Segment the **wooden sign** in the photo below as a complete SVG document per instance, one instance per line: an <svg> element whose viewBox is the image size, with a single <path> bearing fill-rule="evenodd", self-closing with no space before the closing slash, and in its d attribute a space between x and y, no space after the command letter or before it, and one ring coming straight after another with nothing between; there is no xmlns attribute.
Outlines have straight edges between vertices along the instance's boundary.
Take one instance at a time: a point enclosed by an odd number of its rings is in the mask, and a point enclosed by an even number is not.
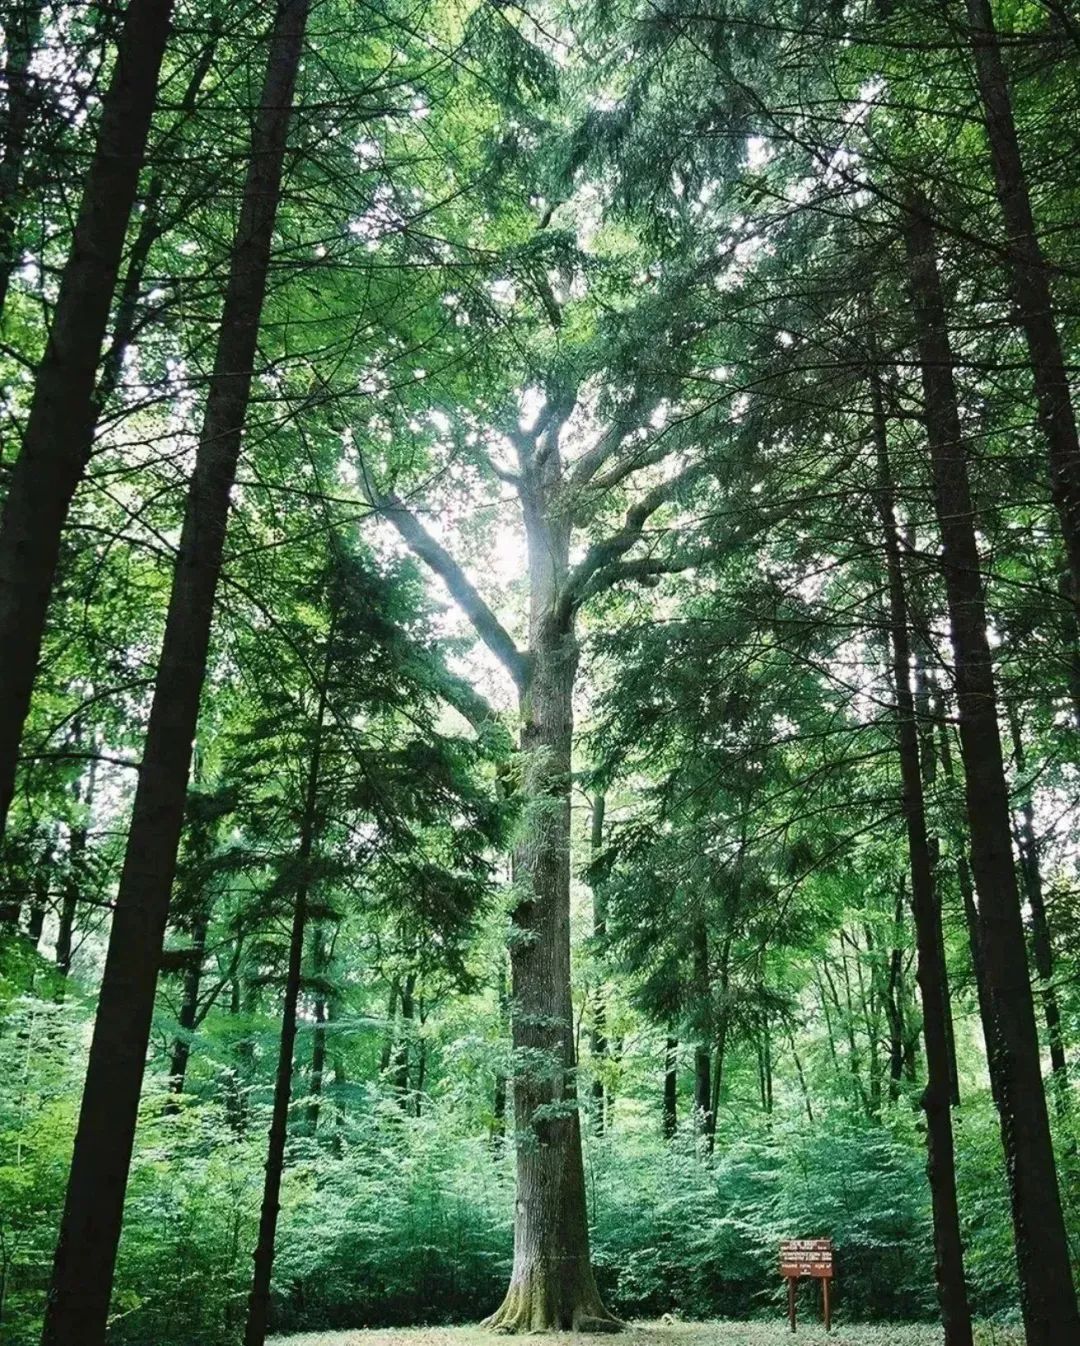
<svg viewBox="0 0 1080 1346"><path fill-rule="evenodd" d="M796 1331L796 1296L798 1281L803 1276L821 1280L824 1323L827 1333L831 1326L830 1283L833 1276L833 1247L831 1239L794 1239L782 1241L780 1248L780 1273L787 1279L789 1324L792 1332Z"/></svg>

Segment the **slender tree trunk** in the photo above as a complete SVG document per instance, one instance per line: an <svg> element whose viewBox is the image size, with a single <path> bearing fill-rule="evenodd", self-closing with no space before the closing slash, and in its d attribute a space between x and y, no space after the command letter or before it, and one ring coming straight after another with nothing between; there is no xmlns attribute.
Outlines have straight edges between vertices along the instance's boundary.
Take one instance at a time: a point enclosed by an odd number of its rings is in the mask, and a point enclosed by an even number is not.
<svg viewBox="0 0 1080 1346"><path fill-rule="evenodd" d="M63 272L46 348L38 369L19 459L14 465L0 523L0 675L0 837L4 830L13 793L20 737L29 707L64 526L74 491L84 472L98 412L93 395L97 368L154 109L158 78L168 35L173 0L130 0L119 40L113 77L104 98L96 148L86 179L68 259Z"/></svg>
<svg viewBox="0 0 1080 1346"><path fill-rule="evenodd" d="M66 978L70 973L74 944L74 932L84 868L88 836L88 816L81 816L69 827L68 850L68 865L62 892L55 952L55 964L59 973ZM93 800L96 776L96 762L91 760L84 791L78 781L74 784L73 793L80 815L88 814ZM77 724L73 738L76 744L81 743L81 730Z"/></svg>
<svg viewBox="0 0 1080 1346"><path fill-rule="evenodd" d="M264 1186L243 1346L263 1346L267 1333L277 1224L287 1136L305 935L310 892L310 865L315 845L324 729L333 653L333 630L328 634L315 723L312 752L307 777L298 851L300 880L295 895L276 1074L266 1158Z"/></svg>
<svg viewBox="0 0 1080 1346"><path fill-rule="evenodd" d="M501 1154L505 1143L508 1093L508 1080L505 1072L500 1066L495 1073L493 1099L493 1118L491 1132L492 1147L497 1154ZM500 1040L505 1040L507 1027L508 999L506 979L505 964L501 963L499 971L497 988Z"/></svg>
<svg viewBox="0 0 1080 1346"><path fill-rule="evenodd" d="M973 1334L965 1277L956 1184L955 1155L951 1115L951 1081L946 1004L947 973L941 955L940 914L927 827L916 709L911 686L912 664L909 619L887 440L887 425L878 369L874 368L870 375L878 482L878 506L883 530L889 593L889 617L903 807L908 843L913 915L917 950L917 978L921 994L928 1081L921 1101L927 1120L927 1168L932 1201L936 1280L946 1346L972 1346Z"/></svg>
<svg viewBox="0 0 1080 1346"><path fill-rule="evenodd" d="M184 1092L187 1068L190 1056L192 1038L198 1023L199 996L209 923L209 906L202 900L193 924L190 960L185 968L180 1012L178 1018L178 1032L172 1047L169 1081L169 1092L173 1097L167 1102L165 1111L170 1114L178 1111L176 1097Z"/></svg>
<svg viewBox="0 0 1080 1346"><path fill-rule="evenodd" d="M678 1088L678 1039L668 1036L665 1045L665 1057L663 1103L663 1136L669 1140L676 1135L678 1123L677 1110Z"/></svg>
<svg viewBox="0 0 1080 1346"><path fill-rule="evenodd" d="M0 132L0 317L3 316L11 278L19 263L19 226L23 194L23 174L29 130L34 110L34 79L30 72L30 65L40 39L44 0L22 0L5 11L2 21L5 49L3 77L5 103Z"/></svg>
<svg viewBox="0 0 1080 1346"><path fill-rule="evenodd" d="M1080 1329L1043 1086L1033 1000L1012 848L1008 796L997 715L996 693L964 443L934 241L925 202L916 198L906 219L906 236L936 511L943 544L943 568L954 657L962 758L975 881L979 897L979 939L994 1025L987 1037L999 1058L1000 1117L1010 1189L1023 1312L1029 1346L1049 1346L1080 1337Z"/></svg>
<svg viewBox="0 0 1080 1346"><path fill-rule="evenodd" d="M814 1115L804 1067L796 1045L794 1034L789 1023L785 1025L788 1042L804 1102L807 1118L810 1124L814 1125Z"/></svg>
<svg viewBox="0 0 1080 1346"><path fill-rule="evenodd" d="M390 1066L396 1035L396 1023L398 1000L400 992L400 979L396 974L391 983L386 1022L386 1029L380 1054L380 1075L385 1076Z"/></svg>
<svg viewBox="0 0 1080 1346"><path fill-rule="evenodd" d="M52 844L48 844L34 880L34 890L28 915L27 938L32 948L36 951L41 940L46 913L49 907L50 891L49 879L53 867L54 851Z"/></svg>
<svg viewBox="0 0 1080 1346"><path fill-rule="evenodd" d="M708 935L703 921L695 923L693 934L693 979L695 1003L702 1017L694 1055L694 1099L695 1121L699 1133L705 1140L706 1150L711 1152L713 1135L712 1122L712 1095L711 1080L712 1026Z"/></svg>
<svg viewBox="0 0 1080 1346"><path fill-rule="evenodd" d="M415 972L409 971L400 992L400 1016L397 1026L397 1036L393 1059L392 1085L401 1108L407 1111L409 1088L409 1064L410 1048L413 1035Z"/></svg>
<svg viewBox="0 0 1080 1346"><path fill-rule="evenodd" d="M326 1058L327 997L324 984L328 967L328 959L324 928L319 924L314 933L312 959L312 973L315 984L314 1020L309 1090L310 1099L307 1109L306 1123L308 1132L313 1136L317 1133L321 1108Z"/></svg>
<svg viewBox="0 0 1080 1346"><path fill-rule="evenodd" d="M126 853L117 896L44 1329L44 1346L98 1346L103 1341L160 959L185 805L187 784L232 488L247 410L294 91L308 9L307 0L279 0L223 310L214 370L185 514Z"/></svg>
<svg viewBox="0 0 1080 1346"><path fill-rule="evenodd" d="M600 1072L608 1055L605 991L601 977L593 1001L593 1018L591 1038L591 1052L596 1072L591 1087L593 1123L596 1134L603 1135L605 1130L607 1105L607 1090L604 1078ZM590 822L590 859L595 864L603 847L603 830L605 810L605 795L599 792L593 799ZM606 934L607 917L605 896L600 882L594 878L592 882L593 917L593 934L597 947L597 960L599 961L602 942Z"/></svg>
<svg viewBox="0 0 1080 1346"><path fill-rule="evenodd" d="M1014 117L1009 84L995 27L990 0L965 0L972 52L983 109L998 199L1005 225L1012 275L1012 289L1016 312L1026 338L1031 364L1039 422L1048 447L1052 496L1060 522L1071 578L1071 598L1075 607L1080 601L1080 444L1064 355L1056 324L1048 270L1037 233Z"/></svg>
<svg viewBox="0 0 1080 1346"><path fill-rule="evenodd" d="M885 995L886 1015L889 1026L889 1103L896 1103L900 1096L901 1084L904 1077L906 1048L903 996L903 949L901 943L905 895L903 882L898 887L895 904L893 946L890 952Z"/></svg>
<svg viewBox="0 0 1080 1346"><path fill-rule="evenodd" d="M1032 799L1029 791L1025 797L1020 810L1016 831L1022 881L1030 912L1031 945L1047 1029L1047 1037L1055 1086L1055 1099L1059 1107L1067 1106L1066 1063L1060 1010L1054 985L1053 944L1046 909ZM1016 771L1022 775L1026 765L1020 722L1013 707L1007 707Z"/></svg>

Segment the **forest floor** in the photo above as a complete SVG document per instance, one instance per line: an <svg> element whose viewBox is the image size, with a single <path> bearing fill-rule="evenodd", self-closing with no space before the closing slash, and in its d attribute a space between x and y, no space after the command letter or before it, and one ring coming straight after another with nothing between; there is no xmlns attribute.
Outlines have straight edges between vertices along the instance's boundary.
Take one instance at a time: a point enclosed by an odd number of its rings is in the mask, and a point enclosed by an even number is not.
<svg viewBox="0 0 1080 1346"><path fill-rule="evenodd" d="M637 1322L620 1338L588 1338L593 1342L622 1340L629 1346L788 1346L793 1341L785 1320L779 1317L776 1322L713 1322L664 1324L656 1322ZM462 1326L314 1333L272 1338L268 1346L507 1346L507 1337L474 1327ZM798 1325L797 1342L828 1342L835 1346L942 1346L941 1328L931 1324L836 1324L827 1338L820 1323L803 1320ZM980 1346L1019 1346L1021 1335L985 1325L976 1335ZM560 1338L584 1342L587 1338L560 1333Z"/></svg>

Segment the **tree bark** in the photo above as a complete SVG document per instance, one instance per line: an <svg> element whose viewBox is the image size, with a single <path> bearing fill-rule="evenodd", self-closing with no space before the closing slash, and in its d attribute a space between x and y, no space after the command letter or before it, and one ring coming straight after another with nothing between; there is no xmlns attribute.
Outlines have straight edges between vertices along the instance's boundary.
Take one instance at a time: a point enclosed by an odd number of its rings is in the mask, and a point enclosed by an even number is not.
<svg viewBox="0 0 1080 1346"><path fill-rule="evenodd" d="M1047 1030L1047 1036L1055 1089L1055 1099L1060 1109L1067 1106L1068 1095L1065 1086L1067 1065L1062 1032L1061 1014L1054 985L1053 945L1044 896L1033 802L1029 791L1025 796L1020 809L1016 830L1021 876L1030 912L1031 946ZM1026 766L1023 742L1019 720L1013 707L1007 707L1016 771L1022 775Z"/></svg>
<svg viewBox="0 0 1080 1346"><path fill-rule="evenodd" d="M2 838L13 793L20 738L29 707L64 526L74 492L84 472L97 417L94 382L154 109L158 79L169 31L173 0L130 0L120 38L113 75L103 103L96 148L90 165L44 355L39 365L20 454L13 467L0 524L0 680L0 834Z"/></svg>
<svg viewBox="0 0 1080 1346"><path fill-rule="evenodd" d="M247 410L296 79L308 10L308 0L279 0L227 286L214 369L185 514L128 841L116 902L44 1328L44 1346L99 1346L103 1342L161 954L185 805L187 783L232 489Z"/></svg>
<svg viewBox="0 0 1080 1346"><path fill-rule="evenodd" d="M172 1047L169 1078L169 1091L172 1096L166 1105L166 1113L175 1113L178 1109L176 1097L184 1092L187 1068L190 1057L192 1036L198 1024L199 996L210 916L208 904L203 900L193 922L190 958L184 972L181 1006L178 1018L178 1032Z"/></svg>
<svg viewBox="0 0 1080 1346"><path fill-rule="evenodd" d="M669 1140L676 1135L678 1123L677 1110L678 1088L678 1039L669 1036L665 1043L665 1057L663 1103L663 1136Z"/></svg>
<svg viewBox="0 0 1080 1346"><path fill-rule="evenodd" d="M278 1055L258 1235L253 1258L254 1265L243 1346L263 1346L267 1334L276 1233L287 1136L304 946L310 893L310 868L315 846L324 730L333 654L333 630L327 636L311 754L308 769L297 856L300 877L295 894Z"/></svg>
<svg viewBox="0 0 1080 1346"><path fill-rule="evenodd" d="M697 921L692 933L694 1001L702 1020L699 1026L699 1039L695 1045L694 1064L694 1102L695 1120L699 1135L703 1137L707 1152L712 1150L712 1097L711 1078L712 1026L709 957L707 931L703 921Z"/></svg>
<svg viewBox="0 0 1080 1346"><path fill-rule="evenodd" d="M529 670L520 701L524 834L515 854L514 874L523 891L513 914L510 946L517 1186L513 1268L506 1298L484 1326L510 1331L593 1330L617 1327L601 1302L591 1266L575 1058L570 959L570 866L573 691L579 655L571 616L560 615L560 601L569 568L569 523L554 506L562 473L556 446L542 462L533 461L531 489L523 495L530 573Z"/></svg>
<svg viewBox="0 0 1080 1346"><path fill-rule="evenodd" d="M912 660L908 609L895 509L895 494L888 451L887 426L879 372L875 366L870 375L878 485L878 508L882 526L889 595L889 623L903 809L908 843L913 915L917 952L917 979L921 994L928 1081L921 1100L927 1123L927 1169L932 1201L936 1280L946 1346L973 1346L973 1332L965 1276L956 1184L955 1153L951 1114L951 1078L946 994L947 974L941 954L941 918L927 826L916 709L911 686Z"/></svg>
<svg viewBox="0 0 1080 1346"><path fill-rule="evenodd" d="M409 1064L410 1048L413 1035L415 972L410 971L406 976L400 992L400 1017L396 1026L396 1043L393 1056L392 1086L402 1109L407 1111L409 1090Z"/></svg>
<svg viewBox="0 0 1080 1346"><path fill-rule="evenodd" d="M326 1059L326 1047L328 1014L327 997L324 985L329 963L324 929L320 923L314 933L312 956L312 974L315 985L314 1020L309 1089L310 1100L308 1104L306 1122L308 1131L312 1136L317 1133L321 1109Z"/></svg>
<svg viewBox="0 0 1080 1346"><path fill-rule="evenodd" d="M604 986L601 978L593 998L593 1019L591 1037L591 1052L596 1073L591 1086L593 1124L596 1135L603 1135L606 1128L608 1100L605 1079L600 1072L608 1054L608 1043L606 1027L606 1006ZM593 799L590 818L590 858L593 863L597 861L603 845L603 829L605 810L605 795L599 792ZM597 961L600 956L600 947L606 934L607 916L605 896L600 883L595 878L592 883L593 923L593 934L597 947Z"/></svg>
<svg viewBox="0 0 1080 1346"><path fill-rule="evenodd" d="M558 439L570 407L557 397L545 408L532 431L511 431L522 469L515 481L522 507L528 549L529 631L527 652L523 654L455 560L394 495L369 495L414 552L439 574L479 635L511 676L518 691L524 820L513 871L518 900L512 917L510 941L516 1166L514 1261L507 1295L485 1325L507 1331L616 1330L621 1326L602 1306L590 1262L570 974L570 851L573 691L579 655L574 626L578 607L599 585L598 572L634 545L650 512L669 496L671 482L633 508L631 523L604 546L592 548L570 575L569 562L571 524Z"/></svg>
<svg viewBox="0 0 1080 1346"><path fill-rule="evenodd" d="M69 826L68 849L68 865L62 892L55 952L55 964L59 973L66 978L70 972L73 952L75 923L78 908L88 836L88 816L80 817ZM91 759L84 792L79 781L75 782L72 793L81 816L85 808L87 816L93 799L97 763ZM77 744L81 743L81 728L76 724L73 740Z"/></svg>
<svg viewBox="0 0 1080 1346"><path fill-rule="evenodd" d="M23 174L29 130L34 111L34 79L30 72L30 65L40 40L44 0L24 0L5 11L2 21L5 49L3 80L5 91L5 104L0 130L0 276L0 318L4 312L11 278L19 262L19 226L24 186Z"/></svg>
<svg viewBox="0 0 1080 1346"><path fill-rule="evenodd" d="M1059 519L1071 576L1071 599L1075 608L1080 602L1080 445L1066 364L1056 323L1048 270L1037 232L1014 118L1010 88L995 27L990 0L965 0L971 46L990 149L997 195L1005 225L1017 318L1025 334L1031 363L1039 423L1047 443L1052 497Z"/></svg>
<svg viewBox="0 0 1080 1346"><path fill-rule="evenodd" d="M1023 1313L1029 1346L1045 1346L1080 1337L1080 1328L1043 1087L1033 1001L1012 847L1008 796L997 715L996 693L967 464L935 246L925 200L913 198L905 223L913 308L924 393L924 418L930 454L936 514L943 542L943 569L954 655L961 747L974 876L979 898L979 939L993 1023L987 1040L999 1059L1000 1118L1010 1190Z"/></svg>

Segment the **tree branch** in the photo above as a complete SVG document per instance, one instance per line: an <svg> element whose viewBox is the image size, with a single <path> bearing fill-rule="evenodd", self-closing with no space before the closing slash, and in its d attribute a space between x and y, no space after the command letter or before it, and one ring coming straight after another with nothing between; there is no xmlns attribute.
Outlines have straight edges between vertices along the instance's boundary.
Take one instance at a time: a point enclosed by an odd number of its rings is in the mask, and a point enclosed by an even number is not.
<svg viewBox="0 0 1080 1346"><path fill-rule="evenodd" d="M519 691L524 693L529 681L529 662L454 558L428 531L395 493L377 494L365 482L365 490L370 504L394 526L411 551L428 565L443 581L454 599L471 622L477 634L511 675Z"/></svg>
<svg viewBox="0 0 1080 1346"><path fill-rule="evenodd" d="M590 546L585 556L568 578L559 603L559 616L565 620L587 597L603 588L594 582L601 571L614 575L609 583L614 583L620 575L611 568L642 539L647 522L659 508L704 472L702 465L696 463L655 487L627 511L622 528L610 537Z"/></svg>

